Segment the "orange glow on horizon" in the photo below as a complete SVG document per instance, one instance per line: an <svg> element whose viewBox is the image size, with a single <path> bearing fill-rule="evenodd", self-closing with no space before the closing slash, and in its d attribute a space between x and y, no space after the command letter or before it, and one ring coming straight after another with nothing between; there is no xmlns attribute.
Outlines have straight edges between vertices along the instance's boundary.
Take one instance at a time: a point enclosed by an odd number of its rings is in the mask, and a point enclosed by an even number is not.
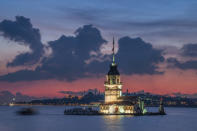
<svg viewBox="0 0 197 131"><path fill-rule="evenodd" d="M134 92L138 91L143 90L146 92L148 92L156 94L170 94L180 92L180 93L191 94L197 93L197 77L196 72L192 71L168 70L165 74L159 75L121 75L121 78L123 82L123 91L129 90L130 92ZM20 92L27 95L41 97L45 96L48 97L63 97L66 95L58 92L61 91L73 91L75 92L80 91L84 91L90 89L94 89L96 88L100 90L100 91L104 91L104 84L105 76L102 77L104 78L85 78L70 82L65 81L51 80L41 80L37 81L21 82L12 82L14 83L6 82L0 82L0 91L7 90L13 93Z"/></svg>

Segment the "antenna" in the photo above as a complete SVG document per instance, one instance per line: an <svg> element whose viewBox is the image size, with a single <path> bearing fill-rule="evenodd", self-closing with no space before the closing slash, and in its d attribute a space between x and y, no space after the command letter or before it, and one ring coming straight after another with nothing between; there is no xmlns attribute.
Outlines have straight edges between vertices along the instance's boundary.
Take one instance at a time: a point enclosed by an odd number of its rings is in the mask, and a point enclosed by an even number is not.
<svg viewBox="0 0 197 131"><path fill-rule="evenodd" d="M114 36L113 38L113 46L112 50L113 54L113 60L112 65L115 65L115 55L114 51L115 47L114 46L115 42L114 41Z"/></svg>

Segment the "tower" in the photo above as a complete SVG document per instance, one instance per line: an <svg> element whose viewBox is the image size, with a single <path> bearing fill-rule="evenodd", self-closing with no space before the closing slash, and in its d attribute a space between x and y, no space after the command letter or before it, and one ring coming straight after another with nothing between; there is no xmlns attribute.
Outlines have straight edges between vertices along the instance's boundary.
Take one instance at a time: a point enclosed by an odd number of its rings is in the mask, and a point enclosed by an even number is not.
<svg viewBox="0 0 197 131"><path fill-rule="evenodd" d="M163 103L163 98L161 98L160 101L159 112L161 115L165 115L165 113Z"/></svg>
<svg viewBox="0 0 197 131"><path fill-rule="evenodd" d="M115 62L114 44L114 37L113 40L113 49L112 47L113 55L113 60L111 64L110 65L110 69L107 75L106 76L106 80L104 85L105 87L105 103L111 103L118 102L118 98L122 96L122 82L120 80L120 76L119 72L117 68L117 64Z"/></svg>

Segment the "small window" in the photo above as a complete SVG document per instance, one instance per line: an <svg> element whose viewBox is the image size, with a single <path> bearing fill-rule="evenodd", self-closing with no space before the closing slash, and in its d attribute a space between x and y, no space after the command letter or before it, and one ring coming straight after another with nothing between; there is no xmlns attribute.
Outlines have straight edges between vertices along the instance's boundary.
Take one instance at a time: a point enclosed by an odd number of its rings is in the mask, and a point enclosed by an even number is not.
<svg viewBox="0 0 197 131"><path fill-rule="evenodd" d="M115 78L113 78L113 85L115 82Z"/></svg>

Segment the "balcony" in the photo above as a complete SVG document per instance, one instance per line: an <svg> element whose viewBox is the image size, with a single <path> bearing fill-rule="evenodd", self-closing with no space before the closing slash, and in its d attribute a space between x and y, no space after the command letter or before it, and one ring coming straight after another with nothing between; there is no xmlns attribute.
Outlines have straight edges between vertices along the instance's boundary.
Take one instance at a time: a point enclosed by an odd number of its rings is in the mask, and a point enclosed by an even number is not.
<svg viewBox="0 0 197 131"><path fill-rule="evenodd" d="M107 81L106 82L105 80L104 85L110 84L111 85L115 84L113 85L122 85L124 83L121 82L117 83L113 82L115 83L111 83Z"/></svg>

